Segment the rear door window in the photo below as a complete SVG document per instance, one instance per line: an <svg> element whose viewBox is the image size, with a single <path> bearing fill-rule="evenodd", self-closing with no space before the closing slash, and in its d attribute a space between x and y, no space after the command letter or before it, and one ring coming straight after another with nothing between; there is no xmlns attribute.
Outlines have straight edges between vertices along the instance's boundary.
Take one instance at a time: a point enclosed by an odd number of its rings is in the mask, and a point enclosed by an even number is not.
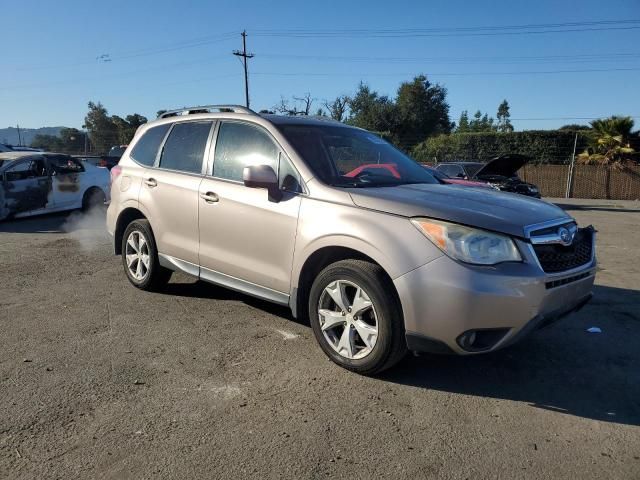
<svg viewBox="0 0 640 480"><path fill-rule="evenodd" d="M200 173L202 169L203 160L207 142L211 128L213 122L181 122L174 125L164 145L159 164L160 168L168 169L192 173Z"/></svg>
<svg viewBox="0 0 640 480"><path fill-rule="evenodd" d="M130 155L136 162L145 166L153 166L160 146L167 132L171 126L171 124L163 124L149 129L144 133L133 148Z"/></svg>

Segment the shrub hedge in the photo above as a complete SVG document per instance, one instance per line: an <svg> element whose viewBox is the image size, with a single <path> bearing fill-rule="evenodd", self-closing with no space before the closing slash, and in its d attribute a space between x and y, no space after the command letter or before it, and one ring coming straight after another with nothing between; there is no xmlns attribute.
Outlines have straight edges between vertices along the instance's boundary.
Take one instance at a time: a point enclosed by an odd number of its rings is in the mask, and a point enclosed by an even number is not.
<svg viewBox="0 0 640 480"><path fill-rule="evenodd" d="M573 152L575 137L578 132L576 155L586 148L588 141L588 133L568 130L542 131L531 130L511 133L488 132L468 133L457 133L434 136L414 146L411 150L412 157L421 162L430 163L446 161L462 160L487 161L501 154L517 153L532 157L532 163L547 164L561 164L569 162Z"/></svg>

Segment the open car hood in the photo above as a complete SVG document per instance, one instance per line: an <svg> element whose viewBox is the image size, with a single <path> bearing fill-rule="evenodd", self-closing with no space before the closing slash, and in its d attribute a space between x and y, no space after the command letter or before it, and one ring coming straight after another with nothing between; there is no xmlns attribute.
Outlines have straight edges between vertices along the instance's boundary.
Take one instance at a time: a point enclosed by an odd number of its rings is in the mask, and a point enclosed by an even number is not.
<svg viewBox="0 0 640 480"><path fill-rule="evenodd" d="M531 158L523 155L515 154L506 154L495 158L487 163L476 172L475 177L486 176L491 176L495 175L507 177L512 177L516 176L518 170L521 168L531 160Z"/></svg>

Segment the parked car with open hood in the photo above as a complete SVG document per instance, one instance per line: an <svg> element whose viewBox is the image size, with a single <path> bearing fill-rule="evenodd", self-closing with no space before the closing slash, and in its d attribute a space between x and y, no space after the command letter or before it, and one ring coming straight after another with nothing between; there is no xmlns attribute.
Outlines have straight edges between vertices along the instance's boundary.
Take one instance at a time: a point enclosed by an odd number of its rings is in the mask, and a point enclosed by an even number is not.
<svg viewBox="0 0 640 480"><path fill-rule="evenodd" d="M132 286L146 290L158 289L168 282L173 271L182 271L197 278L289 307L295 317L308 318L320 347L331 360L348 369L370 375L395 365L407 350L463 354L490 352L513 343L535 330L577 310L590 299L596 265L593 227L582 228L561 208L536 199L502 193L493 189L443 185L419 164L373 133L343 124L298 117L261 115L241 106L219 105L172 111L141 127L118 165L112 169L112 200L107 213L107 227L114 239L114 249ZM356 169L373 163L393 164L398 176L389 174L388 169Z"/></svg>
<svg viewBox="0 0 640 480"><path fill-rule="evenodd" d="M400 179L401 175L396 164L388 163L366 163L355 168L351 171L343 175L348 178L357 178L363 175L368 174L384 175ZM444 174L427 165L423 165L436 180L443 184L447 184L462 185L471 187L490 188L497 188L485 182L471 181L458 178L451 178Z"/></svg>
<svg viewBox="0 0 640 480"><path fill-rule="evenodd" d="M424 167L437 179L442 183L446 184L459 185L471 187L484 188L491 188L499 191L499 188L491 183L478 181L469 180L461 178L453 178L434 168L425 164Z"/></svg>
<svg viewBox="0 0 640 480"><path fill-rule="evenodd" d="M110 179L108 171L80 161L68 155L51 153L18 152L0 153L0 220L10 217L22 217L79 208L87 209L95 205L102 204L109 198Z"/></svg>
<svg viewBox="0 0 640 480"><path fill-rule="evenodd" d="M500 156L486 163L478 162L444 162L437 165L436 170L454 178L458 178L484 182L494 186L500 190L510 192L516 193L537 198L541 198L539 190L537 186L523 181L517 175L518 170L530 161L530 158L523 155L511 154Z"/></svg>

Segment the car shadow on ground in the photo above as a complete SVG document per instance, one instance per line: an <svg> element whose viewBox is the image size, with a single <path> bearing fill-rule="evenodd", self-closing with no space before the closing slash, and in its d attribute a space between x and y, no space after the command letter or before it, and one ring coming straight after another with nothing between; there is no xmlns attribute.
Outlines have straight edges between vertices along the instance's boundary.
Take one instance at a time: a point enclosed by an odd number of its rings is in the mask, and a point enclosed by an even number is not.
<svg viewBox="0 0 640 480"><path fill-rule="evenodd" d="M18 219L7 220L0 222L0 233L36 233L40 234L55 233L65 233L63 226L67 220L70 214L68 211L61 213L55 213Z"/></svg>
<svg viewBox="0 0 640 480"><path fill-rule="evenodd" d="M246 294L215 285L200 280L196 280L190 283L169 283L161 293L172 295L194 298L201 298L219 300L239 301L248 305L266 312L300 324L308 326L308 322L293 317L290 309L286 306L276 304L253 297Z"/></svg>
<svg viewBox="0 0 640 480"><path fill-rule="evenodd" d="M595 286L593 301L579 312L548 328L535 332L522 342L491 354L470 356L434 355L409 356L398 366L378 376L380 381L452 393L523 402L533 407L596 420L640 426L640 291L600 286ZM307 326L308 322L294 319L287 307L276 305L236 292L200 281L192 283L170 283L164 293L179 296L241 301L253 307ZM601 328L601 334L588 333L586 329L595 325Z"/></svg>
<svg viewBox="0 0 640 480"><path fill-rule="evenodd" d="M448 356L428 355L406 359L400 367L384 373L380 378L389 382L454 393L522 402L533 407L596 420L640 426L640 291L600 286L595 286L593 300L580 312L552 326L534 333L522 342L491 354L472 356ZM599 326L603 333L589 333L585 330L592 326Z"/></svg>
<svg viewBox="0 0 640 480"><path fill-rule="evenodd" d="M97 207L88 211L74 210L9 220L0 221L0 233L39 234L55 234L70 233L78 229L83 229L106 230L106 207Z"/></svg>

